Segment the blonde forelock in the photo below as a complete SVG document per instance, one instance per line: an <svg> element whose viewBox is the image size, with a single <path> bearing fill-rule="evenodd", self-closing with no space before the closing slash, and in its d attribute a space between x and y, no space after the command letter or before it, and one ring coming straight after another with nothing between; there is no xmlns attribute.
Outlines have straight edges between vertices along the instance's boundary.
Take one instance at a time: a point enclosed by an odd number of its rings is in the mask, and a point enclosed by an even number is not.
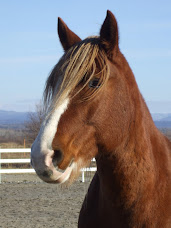
<svg viewBox="0 0 171 228"><path fill-rule="evenodd" d="M107 57L104 51L100 48L99 43L99 37L90 37L76 45L72 47L66 52L52 71L48 79L47 80L45 89L44 93L44 97L45 105L50 104L55 108L61 104L76 87L85 76L86 80L81 88L77 93L84 89L91 80L99 75L100 81L99 80L100 87L97 89L90 89L88 94L83 99L90 99L94 97L103 87L108 79L109 75L109 68L107 64ZM96 72L98 68L98 73Z"/></svg>

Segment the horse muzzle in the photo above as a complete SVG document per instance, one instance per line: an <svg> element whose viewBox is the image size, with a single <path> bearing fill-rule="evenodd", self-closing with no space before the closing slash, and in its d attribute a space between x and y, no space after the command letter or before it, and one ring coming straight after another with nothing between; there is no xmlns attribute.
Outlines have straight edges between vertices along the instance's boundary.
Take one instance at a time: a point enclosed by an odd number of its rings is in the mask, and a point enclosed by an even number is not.
<svg viewBox="0 0 171 228"><path fill-rule="evenodd" d="M58 165L63 158L62 152L59 150L51 150L47 149L46 151L35 151L35 149L39 149L41 148L36 148L33 146L32 145L31 154L31 164L35 170L40 179L48 183L59 183L61 184L67 181L69 178L73 169L74 164L72 161L70 164L65 170L58 170Z"/></svg>

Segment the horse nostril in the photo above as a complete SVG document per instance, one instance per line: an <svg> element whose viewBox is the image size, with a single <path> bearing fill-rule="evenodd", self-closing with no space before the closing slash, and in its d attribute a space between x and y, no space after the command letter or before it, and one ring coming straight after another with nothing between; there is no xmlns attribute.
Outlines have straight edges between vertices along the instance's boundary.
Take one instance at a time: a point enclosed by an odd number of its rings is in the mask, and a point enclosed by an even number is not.
<svg viewBox="0 0 171 228"><path fill-rule="evenodd" d="M62 152L59 150L54 150L54 155L52 161L54 165L55 166L56 166L62 161L63 157Z"/></svg>

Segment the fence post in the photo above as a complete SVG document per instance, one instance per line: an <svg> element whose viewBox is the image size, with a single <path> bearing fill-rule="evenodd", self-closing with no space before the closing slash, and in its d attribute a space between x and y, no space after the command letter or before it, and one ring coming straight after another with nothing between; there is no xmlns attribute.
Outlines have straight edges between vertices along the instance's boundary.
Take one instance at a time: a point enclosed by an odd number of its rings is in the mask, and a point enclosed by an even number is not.
<svg viewBox="0 0 171 228"><path fill-rule="evenodd" d="M84 169L82 172L82 182L84 183L85 182L85 178Z"/></svg>

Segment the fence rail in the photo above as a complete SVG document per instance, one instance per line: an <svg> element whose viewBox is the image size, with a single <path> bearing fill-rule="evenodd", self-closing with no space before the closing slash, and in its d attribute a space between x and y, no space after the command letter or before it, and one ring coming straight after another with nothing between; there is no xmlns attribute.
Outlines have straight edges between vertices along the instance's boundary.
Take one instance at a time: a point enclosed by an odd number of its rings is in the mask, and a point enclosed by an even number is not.
<svg viewBox="0 0 171 228"><path fill-rule="evenodd" d="M0 174L12 174L27 173L35 173L35 170L33 169L1 169L0 172Z"/></svg>
<svg viewBox="0 0 171 228"><path fill-rule="evenodd" d="M0 149L0 153L30 153L31 152L31 148L23 148L13 149L9 148L11 149Z"/></svg>
<svg viewBox="0 0 171 228"><path fill-rule="evenodd" d="M30 159L0 159L0 163L2 164L11 163L30 163Z"/></svg>
<svg viewBox="0 0 171 228"><path fill-rule="evenodd" d="M30 158L26 159L1 159L1 153L30 153L31 151L31 149L29 148L25 149L0 149L0 168L1 168L1 164L9 164L26 163L30 163ZM0 169L0 175L2 174L6 174L23 173L35 173L34 169L30 168L31 169L24 169L20 168L20 169ZM87 167L89 168L85 168L81 169L82 175L82 182L85 182L85 172L94 172L98 169L95 167ZM91 160L95 162L95 158L94 158ZM1 176L0 179L1 181Z"/></svg>

